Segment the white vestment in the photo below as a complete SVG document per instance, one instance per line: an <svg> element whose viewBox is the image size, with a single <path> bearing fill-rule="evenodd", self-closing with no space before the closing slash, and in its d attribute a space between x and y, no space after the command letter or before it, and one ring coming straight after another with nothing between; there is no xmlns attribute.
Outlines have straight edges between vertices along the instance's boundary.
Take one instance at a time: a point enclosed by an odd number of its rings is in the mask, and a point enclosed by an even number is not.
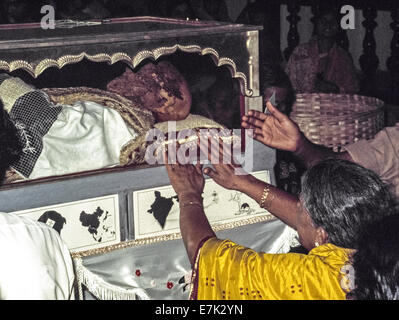
<svg viewBox="0 0 399 320"><path fill-rule="evenodd" d="M131 140L136 138L137 134L132 128L128 127L123 119L117 111L109 108L104 107L96 103L87 101L88 102L78 102L71 106L64 106L53 124L47 133L43 138L43 149L37 161L29 178L32 179L42 177L72 173L114 166L119 164L119 157L121 148Z"/></svg>

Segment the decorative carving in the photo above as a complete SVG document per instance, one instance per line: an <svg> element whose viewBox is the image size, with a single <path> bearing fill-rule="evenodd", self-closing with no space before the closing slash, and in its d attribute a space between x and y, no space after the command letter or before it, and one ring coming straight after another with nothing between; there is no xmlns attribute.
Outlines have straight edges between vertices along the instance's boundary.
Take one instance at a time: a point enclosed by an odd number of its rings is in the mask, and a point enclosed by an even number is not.
<svg viewBox="0 0 399 320"><path fill-rule="evenodd" d="M297 25L300 20L300 18L298 14L300 10L300 4L295 0L289 0L287 7L289 14L286 20L290 23L289 32L288 30L287 39L288 46L284 51L284 55L286 60L288 60L293 51L298 44L300 39L297 27Z"/></svg>
<svg viewBox="0 0 399 320"><path fill-rule="evenodd" d="M196 45L181 46L177 44L170 47L162 47L152 50L144 50L137 53L134 57L130 57L127 53L122 52L118 52L111 55L103 53L92 55L83 52L77 55L66 55L56 59L45 59L41 61L36 65L23 60L16 60L9 63L5 61L0 60L0 70L4 70L10 72L20 69L27 71L31 76L36 78L48 68L51 67L56 67L60 69L66 65L80 62L85 58L93 62L105 62L112 64L122 61L134 68L144 60L149 58L155 60L164 55L168 55L174 53L178 50L188 53L198 53L202 55L210 55L216 66L227 66L229 69L233 78L238 78L240 81L243 93L247 96L253 96L253 90L248 87L248 83L247 76L243 73L238 71L235 62L231 59L227 57L220 57L218 52L212 48L202 48Z"/></svg>
<svg viewBox="0 0 399 320"><path fill-rule="evenodd" d="M362 91L367 94L372 94L374 90L375 86L375 75L379 64L379 60L376 54L376 42L374 36L374 29L378 26L375 20L377 16L377 11L374 3L369 0L365 5L363 9L363 14L365 19L362 24L365 28L365 35L363 43L363 53L359 60L361 68L364 74L364 80L363 84Z"/></svg>

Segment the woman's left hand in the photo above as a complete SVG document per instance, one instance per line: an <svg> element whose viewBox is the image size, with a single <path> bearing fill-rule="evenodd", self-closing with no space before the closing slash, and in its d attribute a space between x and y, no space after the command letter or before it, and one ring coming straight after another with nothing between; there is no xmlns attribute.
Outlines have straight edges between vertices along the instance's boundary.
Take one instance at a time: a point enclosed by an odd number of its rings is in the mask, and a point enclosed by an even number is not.
<svg viewBox="0 0 399 320"><path fill-rule="evenodd" d="M191 164L181 165L177 163L175 164L165 164L170 181L175 191L179 198L185 195L201 196L203 192L204 188L205 182L202 172L202 164L193 165Z"/></svg>

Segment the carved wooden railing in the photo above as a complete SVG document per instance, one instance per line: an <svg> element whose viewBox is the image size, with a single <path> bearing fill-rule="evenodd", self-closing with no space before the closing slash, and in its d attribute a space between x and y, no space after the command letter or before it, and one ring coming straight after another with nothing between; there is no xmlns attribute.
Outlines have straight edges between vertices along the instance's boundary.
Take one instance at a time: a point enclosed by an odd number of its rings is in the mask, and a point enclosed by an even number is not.
<svg viewBox="0 0 399 320"><path fill-rule="evenodd" d="M300 36L298 32L297 25L300 20L300 18L298 14L300 10L300 4L295 0L289 0L287 4L287 9L289 13L287 20L290 24L289 30L287 36L288 47L284 50L284 55L286 59L287 60L292 53L296 46L299 44Z"/></svg>
<svg viewBox="0 0 399 320"><path fill-rule="evenodd" d="M363 83L362 88L365 93L374 93L375 83L375 77L377 69L379 64L379 60L376 54L376 42L374 36L374 30L377 26L377 22L375 20L377 16L377 9L374 1L366 0L363 9L363 15L365 19L362 23L365 29L365 36L363 42L363 53L360 57L359 62L364 75Z"/></svg>

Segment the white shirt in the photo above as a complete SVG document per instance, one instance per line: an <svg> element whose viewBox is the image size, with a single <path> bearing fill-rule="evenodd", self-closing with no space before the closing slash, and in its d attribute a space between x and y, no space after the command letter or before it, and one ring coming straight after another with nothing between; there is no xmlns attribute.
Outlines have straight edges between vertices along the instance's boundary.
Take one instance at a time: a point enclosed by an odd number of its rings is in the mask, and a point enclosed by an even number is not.
<svg viewBox="0 0 399 320"><path fill-rule="evenodd" d="M73 290L74 274L72 260L68 249L65 244L56 231L45 224L26 217L22 217L11 213L0 213L0 300L60 300L73 298Z"/></svg>

